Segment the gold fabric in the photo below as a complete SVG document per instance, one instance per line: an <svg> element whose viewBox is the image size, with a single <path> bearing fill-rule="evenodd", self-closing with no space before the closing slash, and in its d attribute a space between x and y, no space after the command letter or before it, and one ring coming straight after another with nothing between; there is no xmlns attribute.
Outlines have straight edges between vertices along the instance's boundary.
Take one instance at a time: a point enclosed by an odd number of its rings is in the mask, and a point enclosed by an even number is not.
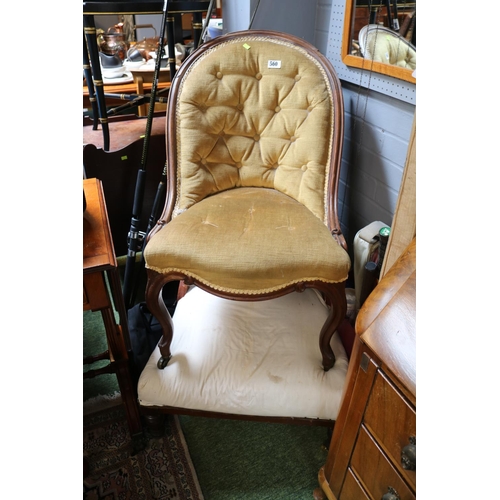
<svg viewBox="0 0 500 500"><path fill-rule="evenodd" d="M319 64L301 48L287 42L272 40L257 40L250 36L242 40L228 41L211 49L183 76L177 108L178 193L173 217L210 195L236 187L260 187L273 188L286 194L308 207L317 217L326 222L325 204L327 167L331 152L332 119L332 98L328 79ZM211 57L216 50L217 56Z"/></svg>
<svg viewBox="0 0 500 500"><path fill-rule="evenodd" d="M375 25L369 25L366 37L365 57L374 61L414 70L416 67L416 51L403 37L396 33L392 32L386 28L380 28Z"/></svg>
<svg viewBox="0 0 500 500"><path fill-rule="evenodd" d="M304 206L292 198L273 189L259 188L241 188L226 191L206 198L175 218L158 232L145 247L146 266L161 273L180 271L220 290L251 294L279 289L286 285L302 281L317 280L328 282L345 282L350 266L350 259L345 251L334 239L325 225Z"/></svg>

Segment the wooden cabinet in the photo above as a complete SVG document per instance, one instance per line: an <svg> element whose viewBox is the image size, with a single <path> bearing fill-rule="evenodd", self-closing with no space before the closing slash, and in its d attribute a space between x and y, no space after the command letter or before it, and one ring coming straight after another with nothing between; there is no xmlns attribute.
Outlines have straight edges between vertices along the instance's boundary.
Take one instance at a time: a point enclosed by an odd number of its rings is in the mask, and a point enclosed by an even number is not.
<svg viewBox="0 0 500 500"><path fill-rule="evenodd" d="M319 472L320 490L315 491L315 497L339 500L404 500L416 498L416 397L415 304L416 274L416 237L384 277L362 307L356 321L356 338L348 374L348 381L342 405L334 430L326 464Z"/></svg>

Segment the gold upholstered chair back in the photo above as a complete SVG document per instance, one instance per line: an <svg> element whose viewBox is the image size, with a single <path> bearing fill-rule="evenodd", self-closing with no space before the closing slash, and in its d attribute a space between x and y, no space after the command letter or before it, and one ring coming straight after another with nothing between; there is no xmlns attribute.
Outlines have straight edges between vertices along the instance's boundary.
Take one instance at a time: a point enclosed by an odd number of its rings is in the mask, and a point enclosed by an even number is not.
<svg viewBox="0 0 500 500"><path fill-rule="evenodd" d="M306 206L325 223L334 226L338 222L331 220L329 205L336 204L331 184L336 183L340 161L343 110L339 84L325 68L327 61L307 44L270 33L248 32L234 35L213 45L208 44L198 51L194 62L188 61L180 70L170 94L170 113L167 127L169 178L177 181L168 188L174 195L173 217L205 198L220 191L241 187L262 187L275 189L295 199Z"/></svg>
<svg viewBox="0 0 500 500"><path fill-rule="evenodd" d="M258 300L280 295L305 287L317 287L330 302L336 302L331 324L323 334L323 365L333 365L325 356L329 339L345 311L344 285L350 264L337 215L337 194L343 135L343 105L340 84L329 61L311 44L290 35L267 31L247 31L227 34L203 45L186 59L177 72L169 94L166 129L168 175L167 198L163 214L148 238L145 255L148 278L147 302L163 326L164 366L168 361L172 332L170 319L160 320L166 311L157 299L166 281L178 279L195 284L217 295L239 300Z"/></svg>

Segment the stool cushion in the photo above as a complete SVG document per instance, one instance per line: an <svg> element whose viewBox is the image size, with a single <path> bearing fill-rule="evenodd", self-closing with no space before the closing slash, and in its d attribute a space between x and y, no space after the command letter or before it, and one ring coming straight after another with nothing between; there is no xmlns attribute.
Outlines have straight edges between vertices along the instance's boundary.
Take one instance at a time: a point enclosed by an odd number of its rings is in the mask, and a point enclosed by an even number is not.
<svg viewBox="0 0 500 500"><path fill-rule="evenodd" d="M333 334L331 345L336 357L335 365L327 372L323 371L318 343L318 335L328 315L328 309L317 292L308 288L302 293L294 292L278 298L254 302L228 300L210 294L196 287L192 287L179 302L173 316L175 333L171 346L172 358L164 370L158 370L156 364L160 356L158 347L152 354L138 381L138 396L140 405L170 407L245 415L325 419L334 421L337 417L346 379L348 360L338 333Z"/></svg>

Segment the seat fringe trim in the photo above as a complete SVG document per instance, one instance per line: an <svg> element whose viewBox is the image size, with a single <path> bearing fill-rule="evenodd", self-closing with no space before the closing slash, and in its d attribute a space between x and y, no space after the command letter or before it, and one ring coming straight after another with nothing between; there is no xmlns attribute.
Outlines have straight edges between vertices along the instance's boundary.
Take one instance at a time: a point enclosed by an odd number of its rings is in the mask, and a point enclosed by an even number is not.
<svg viewBox="0 0 500 500"><path fill-rule="evenodd" d="M164 268L164 269L146 265L146 268L163 275L172 274L180 274L199 282L214 290L233 295L266 295L295 285L304 284L315 282L320 282L333 284L345 282L349 276L347 274L344 279L336 280L327 280L323 278L315 277L308 277L290 281L274 286L266 288L247 290L225 287L211 282L191 272L177 268Z"/></svg>

